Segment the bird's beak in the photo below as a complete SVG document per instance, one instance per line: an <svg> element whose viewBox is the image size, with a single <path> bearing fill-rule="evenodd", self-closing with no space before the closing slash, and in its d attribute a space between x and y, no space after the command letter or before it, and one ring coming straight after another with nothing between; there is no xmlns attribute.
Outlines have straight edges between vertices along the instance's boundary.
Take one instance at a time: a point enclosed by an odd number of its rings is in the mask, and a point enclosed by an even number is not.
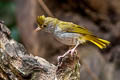
<svg viewBox="0 0 120 80"><path fill-rule="evenodd" d="M33 31L37 32L42 29L39 27L38 27Z"/></svg>

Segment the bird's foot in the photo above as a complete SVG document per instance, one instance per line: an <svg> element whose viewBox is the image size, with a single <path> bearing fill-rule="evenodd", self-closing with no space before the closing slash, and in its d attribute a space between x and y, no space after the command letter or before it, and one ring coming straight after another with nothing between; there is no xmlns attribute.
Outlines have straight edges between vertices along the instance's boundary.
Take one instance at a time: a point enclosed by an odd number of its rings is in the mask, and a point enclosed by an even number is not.
<svg viewBox="0 0 120 80"><path fill-rule="evenodd" d="M64 58L67 54L68 56L71 50L68 50L66 53L61 56L58 56L57 59L59 61L61 61L63 57Z"/></svg>
<svg viewBox="0 0 120 80"><path fill-rule="evenodd" d="M74 53L77 53L75 49L70 50L71 52L70 51L71 56L74 56Z"/></svg>
<svg viewBox="0 0 120 80"><path fill-rule="evenodd" d="M60 56L57 57L57 60L61 62L63 58L67 57L65 56L69 56L73 57L77 52L74 48L72 49L67 51L64 55Z"/></svg>

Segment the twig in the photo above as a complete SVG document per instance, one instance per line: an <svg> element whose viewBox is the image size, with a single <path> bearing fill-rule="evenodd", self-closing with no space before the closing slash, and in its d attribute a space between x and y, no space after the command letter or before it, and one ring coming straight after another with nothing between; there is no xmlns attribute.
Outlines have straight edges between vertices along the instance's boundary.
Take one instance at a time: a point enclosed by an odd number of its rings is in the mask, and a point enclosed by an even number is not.
<svg viewBox="0 0 120 80"><path fill-rule="evenodd" d="M49 16L54 17L54 16L47 6L46 5L43 0L38 0L38 1L41 6Z"/></svg>

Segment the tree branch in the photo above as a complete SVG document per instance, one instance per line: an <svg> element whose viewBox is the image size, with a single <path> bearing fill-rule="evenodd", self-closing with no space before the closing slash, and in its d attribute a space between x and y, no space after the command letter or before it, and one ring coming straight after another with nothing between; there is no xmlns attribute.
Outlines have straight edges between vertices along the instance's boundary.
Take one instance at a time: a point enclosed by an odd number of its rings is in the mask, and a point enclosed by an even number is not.
<svg viewBox="0 0 120 80"><path fill-rule="evenodd" d="M71 51L68 51L67 54L59 58L58 65L56 66L48 62L44 59L36 56L31 55L30 53L30 56L26 50L23 45L17 42L10 37L10 32L8 28L2 23L0 23L0 79L7 80L79 80L80 76L80 67L79 58L76 53L72 56L70 55Z"/></svg>

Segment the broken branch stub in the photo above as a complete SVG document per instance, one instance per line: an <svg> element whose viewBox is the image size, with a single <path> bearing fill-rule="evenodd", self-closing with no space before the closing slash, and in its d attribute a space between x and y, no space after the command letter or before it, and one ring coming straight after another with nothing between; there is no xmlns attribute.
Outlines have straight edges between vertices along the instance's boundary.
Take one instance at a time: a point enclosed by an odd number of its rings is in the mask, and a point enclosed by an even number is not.
<svg viewBox="0 0 120 80"><path fill-rule="evenodd" d="M77 56L77 52L74 52L73 56L71 53L71 50L70 50L66 52L65 55L59 57L59 61L57 67L57 76L59 79L60 80L80 80L80 66L79 57Z"/></svg>

